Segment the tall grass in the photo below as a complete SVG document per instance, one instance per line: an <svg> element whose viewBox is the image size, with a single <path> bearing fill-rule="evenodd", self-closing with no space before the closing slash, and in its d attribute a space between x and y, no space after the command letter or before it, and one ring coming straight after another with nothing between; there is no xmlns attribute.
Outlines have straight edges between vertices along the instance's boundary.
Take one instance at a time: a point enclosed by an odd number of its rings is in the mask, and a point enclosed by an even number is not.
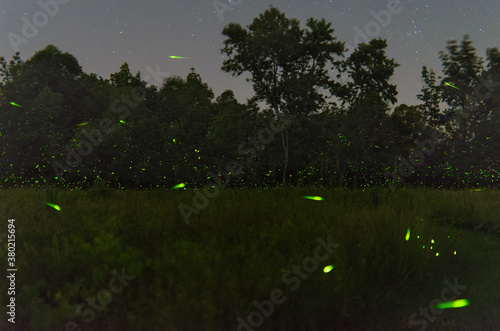
<svg viewBox="0 0 500 331"><path fill-rule="evenodd" d="M14 330L61 330L68 321L76 321L83 330L195 330L236 330L238 315L244 319L257 308L251 302L267 300L274 289L281 289L288 300L275 307L273 315L265 318L260 330L322 330L344 328L361 328L371 323L386 322L404 324L412 307L407 298L423 298L431 296L442 288L442 279L457 275L454 238L448 238L445 225L500 233L499 191L455 191L366 189L355 191L312 189L224 190L186 224L178 208L179 203L191 204L193 191L118 191L0 190L0 217L4 225L0 232L6 232L6 219L16 218L17 266L18 270L17 321ZM106 287L112 276L110 270L124 268L136 277L89 323L75 312L76 306ZM283 273L314 254L318 237L325 239L329 236L340 245L295 291L282 282ZM6 246L3 241L0 250L0 263L5 266ZM323 201L305 200L304 195L322 195ZM328 264L334 265L333 271L325 275L321 269ZM47 201L60 205L60 212L46 205ZM410 239L404 240L408 229L412 229ZM2 281L0 289L5 294L6 284ZM8 327L3 318L0 327Z"/></svg>

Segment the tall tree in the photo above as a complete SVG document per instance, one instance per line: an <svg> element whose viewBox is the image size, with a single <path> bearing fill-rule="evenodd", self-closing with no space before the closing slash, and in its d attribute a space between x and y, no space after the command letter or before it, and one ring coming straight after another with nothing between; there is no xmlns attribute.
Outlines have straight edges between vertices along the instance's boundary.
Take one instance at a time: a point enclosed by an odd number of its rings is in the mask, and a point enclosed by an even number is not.
<svg viewBox="0 0 500 331"><path fill-rule="evenodd" d="M228 38L224 42L225 46L222 50L229 58L223 62L222 70L230 72L234 75L240 75L244 72L249 72L253 77L246 80L253 82L256 99L265 101L271 108L279 120L284 120L286 114L296 115L303 114L309 114L319 109L326 101L326 97L320 92L321 88L328 90L335 94L337 85L332 84L326 67L329 62L334 69L339 69L339 63L334 59L334 55L343 56L344 49L344 43L336 41L330 24L323 20L308 19L306 25L308 29L301 29L298 20L286 18L278 9L272 7L257 17L247 29L242 28L239 24L231 23L223 29L222 34ZM285 154L282 181L286 183L289 152L289 142L288 129L280 130L282 146Z"/></svg>
<svg viewBox="0 0 500 331"><path fill-rule="evenodd" d="M425 66L423 66L422 71L422 77L424 84L421 90L421 93L417 95L417 99L421 100L424 103L418 106L418 107L422 112L426 119L427 124L433 128L437 128L439 125L443 124L443 120L442 115L440 112L440 104L442 96L442 91L440 87L436 85L436 74L432 69L430 70Z"/></svg>
<svg viewBox="0 0 500 331"><path fill-rule="evenodd" d="M343 103L349 103L352 107L358 102L362 100L370 94L376 93L380 99L393 104L397 102L396 95L398 94L396 85L389 83L395 69L399 64L393 59L386 58L385 49L387 45L387 40L377 39L373 39L368 44L364 43L359 44L357 48L342 65L342 71L347 73L350 79L347 83L347 92L342 97Z"/></svg>

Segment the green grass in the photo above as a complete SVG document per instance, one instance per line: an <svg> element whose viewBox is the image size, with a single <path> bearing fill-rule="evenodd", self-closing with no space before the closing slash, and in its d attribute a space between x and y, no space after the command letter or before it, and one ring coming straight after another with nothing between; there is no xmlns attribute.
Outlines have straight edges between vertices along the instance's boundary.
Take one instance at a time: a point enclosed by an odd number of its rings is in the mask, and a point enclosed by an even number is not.
<svg viewBox="0 0 500 331"><path fill-rule="evenodd" d="M287 299L274 307L274 311L257 330L409 329L409 315L440 296L444 280L457 278L468 287L462 296L472 301L469 307L445 310L427 329L453 329L468 325L498 323L499 303L497 299L499 266L500 192L493 190L477 192L464 191L367 189L355 191L312 189L224 190L186 224L178 208L180 202L192 206L193 191L120 191L0 190L0 234L7 231L6 219L16 218L17 314L15 329L2 318L0 324L1 330L62 330L67 322L74 321L84 330L236 330L238 315L244 319L257 308L251 302L268 300L273 289L282 290ZM77 316L76 306L106 288L113 277L111 270L124 268L135 276L89 324L85 322L89 315ZM318 237L325 239L329 236L340 245L296 288L282 281L283 273L314 254ZM4 271L7 247L4 238L0 247L0 262ZM324 201L304 200L305 195L323 196ZM336 267L327 275L322 272L323 267L332 264ZM45 204L53 203L62 207L60 212ZM1 282L0 291L6 292L6 282ZM404 240L409 227L411 231L410 240Z"/></svg>

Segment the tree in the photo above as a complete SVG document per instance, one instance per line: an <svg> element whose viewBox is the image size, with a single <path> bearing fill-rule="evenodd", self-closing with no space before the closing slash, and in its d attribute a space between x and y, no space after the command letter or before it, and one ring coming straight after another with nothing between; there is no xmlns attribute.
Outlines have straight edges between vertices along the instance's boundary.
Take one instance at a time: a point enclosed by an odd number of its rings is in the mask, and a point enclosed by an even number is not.
<svg viewBox="0 0 500 331"><path fill-rule="evenodd" d="M116 73L110 75L110 81L112 85L118 88L125 86L139 86L143 85L141 81L139 72L136 73L136 76L132 76L127 61L120 67L120 71Z"/></svg>
<svg viewBox="0 0 500 331"><path fill-rule="evenodd" d="M286 115L309 114L318 110L326 101L326 97L318 90L322 88L331 91L333 96L337 91L338 85L331 83L326 66L329 62L335 70L339 68L339 63L333 59L334 55L343 56L344 48L344 43L335 41L331 24L323 20L308 19L305 30L301 29L298 20L286 18L278 9L271 7L252 22L247 31L238 24L232 23L224 28L222 34L228 37L225 41L225 46L222 50L229 58L223 62L222 70L230 72L234 75L240 75L244 72L250 72L252 78L246 80L252 82L257 100L266 102L280 121L284 121ZM286 183L289 152L288 130L286 128L280 132L283 149L285 153L282 182Z"/></svg>
<svg viewBox="0 0 500 331"><path fill-rule="evenodd" d="M347 90L344 89L345 93L341 97L344 103L349 103L352 107L358 102L362 100L370 94L376 93L380 99L386 102L390 102L393 104L397 102L396 96L398 93L395 85L388 83L394 72L395 68L400 65L393 59L387 58L384 50L387 46L387 41L380 39L373 39L368 44L364 43L359 44L357 48L342 65L342 71L347 73L350 79L346 84Z"/></svg>
<svg viewBox="0 0 500 331"><path fill-rule="evenodd" d="M161 102L159 117L168 124L170 128L168 133L169 139L167 153L170 158L168 163L173 164L175 178L184 178L184 180L195 179L200 183L204 181L206 176L202 175L202 171L208 173L207 164L209 158L207 137L212 122L216 117L216 110L211 102L214 97L213 91L202 81L200 75L194 72L193 67L185 79L178 77L168 77L159 92L159 98Z"/></svg>
<svg viewBox="0 0 500 331"><path fill-rule="evenodd" d="M418 107L422 112L426 119L426 123L433 128L435 128L442 124L443 124L443 120L442 115L440 112L440 104L442 96L442 91L440 87L436 85L436 74L432 69L428 70L426 66L423 66L422 71L422 78L424 82L424 86L422 88L421 93L417 95L417 99L421 100L424 103L418 106Z"/></svg>

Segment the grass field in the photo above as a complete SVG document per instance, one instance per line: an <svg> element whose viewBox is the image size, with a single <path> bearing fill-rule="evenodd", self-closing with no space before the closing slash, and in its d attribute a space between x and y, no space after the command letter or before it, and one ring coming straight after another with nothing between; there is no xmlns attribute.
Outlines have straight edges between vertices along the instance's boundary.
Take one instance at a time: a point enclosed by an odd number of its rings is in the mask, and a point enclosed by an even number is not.
<svg viewBox="0 0 500 331"><path fill-rule="evenodd" d="M16 265L16 327L5 318L8 297L2 296L1 330L144 330L500 330L500 194L499 190L470 191L365 189L356 191L312 189L224 190L186 224L178 208L180 203L192 205L193 191L124 191L0 190L0 234L7 234L7 219L15 219ZM460 284L458 295L447 289L446 298L469 299L469 306L452 309L419 311L435 304L446 287L447 282ZM7 245L5 236L1 236L0 255L2 279L6 279ZM6 293L10 285L2 280L0 287L1 293ZM324 200L309 200L303 196L321 196ZM323 267L333 265L331 272L323 273ZM59 211L45 203L58 204ZM326 245L330 241L339 245Z"/></svg>

